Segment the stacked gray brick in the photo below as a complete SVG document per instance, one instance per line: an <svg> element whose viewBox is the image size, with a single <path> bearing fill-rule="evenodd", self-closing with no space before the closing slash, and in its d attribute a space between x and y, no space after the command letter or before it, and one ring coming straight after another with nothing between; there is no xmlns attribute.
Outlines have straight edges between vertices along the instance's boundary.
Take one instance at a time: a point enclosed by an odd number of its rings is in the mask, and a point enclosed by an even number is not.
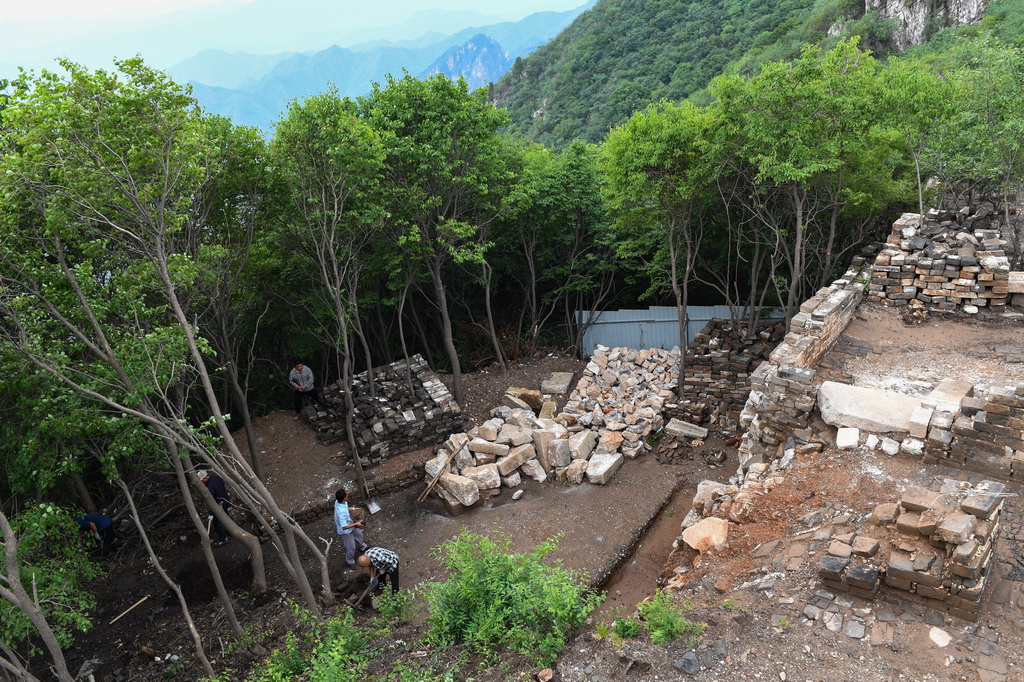
<svg viewBox="0 0 1024 682"><path fill-rule="evenodd" d="M911 488L902 497L896 526L899 531L918 544L892 550L884 571L884 581L887 586L905 592L904 598L967 620L976 621L993 564L993 547L999 528L999 517L1003 504L1004 484L993 481L982 481L972 488L964 488L962 483L948 478L938 492Z"/></svg>
<svg viewBox="0 0 1024 682"><path fill-rule="evenodd" d="M687 348L683 383L679 391L679 401L676 407L666 406L666 416L675 417L698 424L703 423L713 414L727 415L741 411L750 391L751 375L755 368L768 358L782 338L784 330L782 323L758 323L752 339L746 339L744 333L745 326L720 317L709 321Z"/></svg>
<svg viewBox="0 0 1024 682"><path fill-rule="evenodd" d="M935 412L929 423L924 455L925 463L941 463L948 466L965 469L1005 479L1024 479L1024 383L1014 387L993 387L986 399L970 396L963 399L957 416L944 412Z"/></svg>
<svg viewBox="0 0 1024 682"><path fill-rule="evenodd" d="M376 466L389 457L443 441L449 434L462 428L461 409L448 390L420 355L415 355L407 366L403 359L373 370L377 398L369 396L367 372L358 375L353 379L354 427L356 444L364 467ZM320 443L326 445L345 441L345 400L339 381L326 387L323 392L323 405L318 408L310 406L307 411ZM409 376L411 371L411 391Z"/></svg>
<svg viewBox="0 0 1024 682"><path fill-rule="evenodd" d="M993 208L991 204L984 204L975 211L931 211L922 219L921 214L907 213L894 223L886 245L875 259L867 300L893 306L906 306L912 299L942 310L954 310L963 305L998 307L1006 306L1009 296L1009 262L1004 250L1006 243L992 222Z"/></svg>

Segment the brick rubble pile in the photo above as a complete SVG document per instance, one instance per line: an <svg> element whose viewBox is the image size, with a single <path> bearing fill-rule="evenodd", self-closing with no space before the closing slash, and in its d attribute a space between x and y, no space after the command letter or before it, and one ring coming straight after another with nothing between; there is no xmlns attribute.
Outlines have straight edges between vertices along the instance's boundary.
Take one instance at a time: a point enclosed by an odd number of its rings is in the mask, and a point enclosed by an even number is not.
<svg viewBox="0 0 1024 682"><path fill-rule="evenodd" d="M504 404L492 410L490 419L466 432L453 433L425 466L427 482L440 475L435 489L453 514L488 497L520 485L523 476L539 481L606 484L627 458L634 458L651 447L644 439L663 426L661 412L665 403L673 398L678 370L678 351L616 349L598 348L557 419L542 393L517 389L505 396Z"/></svg>
<svg viewBox="0 0 1024 682"><path fill-rule="evenodd" d="M896 221L885 246L875 259L867 301L903 307L913 300L943 310L955 310L964 306L1000 308L1007 304L1010 293L1010 265L1005 250L1008 243L1002 238L994 205L986 202L973 210L967 206L959 211L930 210L923 218L920 214L908 213Z"/></svg>
<svg viewBox="0 0 1024 682"><path fill-rule="evenodd" d="M353 377L354 427L356 443L364 468L375 466L391 456L440 442L448 434L461 427L461 409L445 386L420 355L414 355L408 365L402 360L374 369L375 397L370 397L367 372ZM344 392L338 381L326 387L322 393L322 406L309 405L303 413L316 431L318 441L325 445L346 441Z"/></svg>

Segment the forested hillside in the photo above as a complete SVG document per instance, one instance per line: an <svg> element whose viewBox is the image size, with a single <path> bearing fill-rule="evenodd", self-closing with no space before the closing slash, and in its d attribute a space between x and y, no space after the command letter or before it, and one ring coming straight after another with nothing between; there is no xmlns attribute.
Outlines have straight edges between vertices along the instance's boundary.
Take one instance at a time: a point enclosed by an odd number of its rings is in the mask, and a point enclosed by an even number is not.
<svg viewBox="0 0 1024 682"><path fill-rule="evenodd" d="M491 88L491 99L509 110L512 131L545 144L562 145L575 138L598 142L611 128L624 122L632 113L655 101L693 98L700 103L708 102L707 86L714 77L723 73L752 74L765 62L796 57L804 44L834 45L842 37L859 36L863 47L882 57L894 53L904 18L885 15L873 3L862 0L699 0L678 3L672 0L602 0L547 45L528 57L516 61L511 70ZM994 2L986 27L1019 22L1018 0ZM926 37L933 37L951 22L940 3L920 10L927 20ZM890 13L900 11L904 4L894 5Z"/></svg>

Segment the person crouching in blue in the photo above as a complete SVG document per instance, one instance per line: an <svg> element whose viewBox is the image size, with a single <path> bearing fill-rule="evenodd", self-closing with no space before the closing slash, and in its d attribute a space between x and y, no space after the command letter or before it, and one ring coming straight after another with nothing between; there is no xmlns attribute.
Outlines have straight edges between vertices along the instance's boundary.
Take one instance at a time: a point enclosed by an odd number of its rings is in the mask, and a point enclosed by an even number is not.
<svg viewBox="0 0 1024 682"><path fill-rule="evenodd" d="M74 517L74 521L78 524L83 533L89 533L92 537L101 556L105 556L113 550L116 544L116 537L112 517L100 514L86 514Z"/></svg>

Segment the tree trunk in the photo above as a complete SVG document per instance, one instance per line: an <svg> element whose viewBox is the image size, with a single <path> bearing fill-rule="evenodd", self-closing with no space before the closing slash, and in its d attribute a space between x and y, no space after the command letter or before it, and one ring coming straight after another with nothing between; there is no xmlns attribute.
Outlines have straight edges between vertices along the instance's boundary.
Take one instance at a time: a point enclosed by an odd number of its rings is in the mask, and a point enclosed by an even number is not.
<svg viewBox="0 0 1024 682"><path fill-rule="evenodd" d="M173 465L183 499L190 518L199 533L204 556L214 582L218 596L232 631L235 636L240 638L244 635L244 631L240 624L223 582L216 559L213 554L211 542L196 508L189 490L187 478L175 444L167 438L162 438Z"/></svg>
<svg viewBox="0 0 1024 682"><path fill-rule="evenodd" d="M404 320L404 309L411 283L407 282L400 296L399 301L397 314L398 318L398 328L403 356L406 368L406 379L410 394L413 395L415 391L412 378L411 362L408 350L407 342L405 337Z"/></svg>
<svg viewBox="0 0 1024 682"><path fill-rule="evenodd" d="M208 677L214 677L215 673L205 653L201 638L192 618L179 585L166 573L156 553L149 542L148 536L139 516L130 491L122 479L118 479L117 483L125 494L131 510L131 516L135 524L149 556L151 564L160 576L177 597L188 630L193 642L197 657Z"/></svg>
<svg viewBox="0 0 1024 682"><path fill-rule="evenodd" d="M504 354L496 332L492 310L491 299L491 284L492 268L485 262L481 262L485 286L485 304L488 330L496 356L502 371L507 371L508 367L505 361Z"/></svg>
<svg viewBox="0 0 1024 682"><path fill-rule="evenodd" d="M254 473L258 478L263 479L262 462L258 444L253 427L246 394L240 384L236 362L232 359L226 365L228 378L235 404L242 417L243 427Z"/></svg>
<svg viewBox="0 0 1024 682"><path fill-rule="evenodd" d="M443 343L451 365L454 400L462 406L463 398L461 367L457 352L455 348L452 327L447 302L446 292L441 276L441 263L439 259L433 259L430 272L437 304L441 315Z"/></svg>
<svg viewBox="0 0 1024 682"><path fill-rule="evenodd" d="M97 514L97 508L93 499L80 473L75 473L72 478L73 487L86 512L90 514Z"/></svg>

